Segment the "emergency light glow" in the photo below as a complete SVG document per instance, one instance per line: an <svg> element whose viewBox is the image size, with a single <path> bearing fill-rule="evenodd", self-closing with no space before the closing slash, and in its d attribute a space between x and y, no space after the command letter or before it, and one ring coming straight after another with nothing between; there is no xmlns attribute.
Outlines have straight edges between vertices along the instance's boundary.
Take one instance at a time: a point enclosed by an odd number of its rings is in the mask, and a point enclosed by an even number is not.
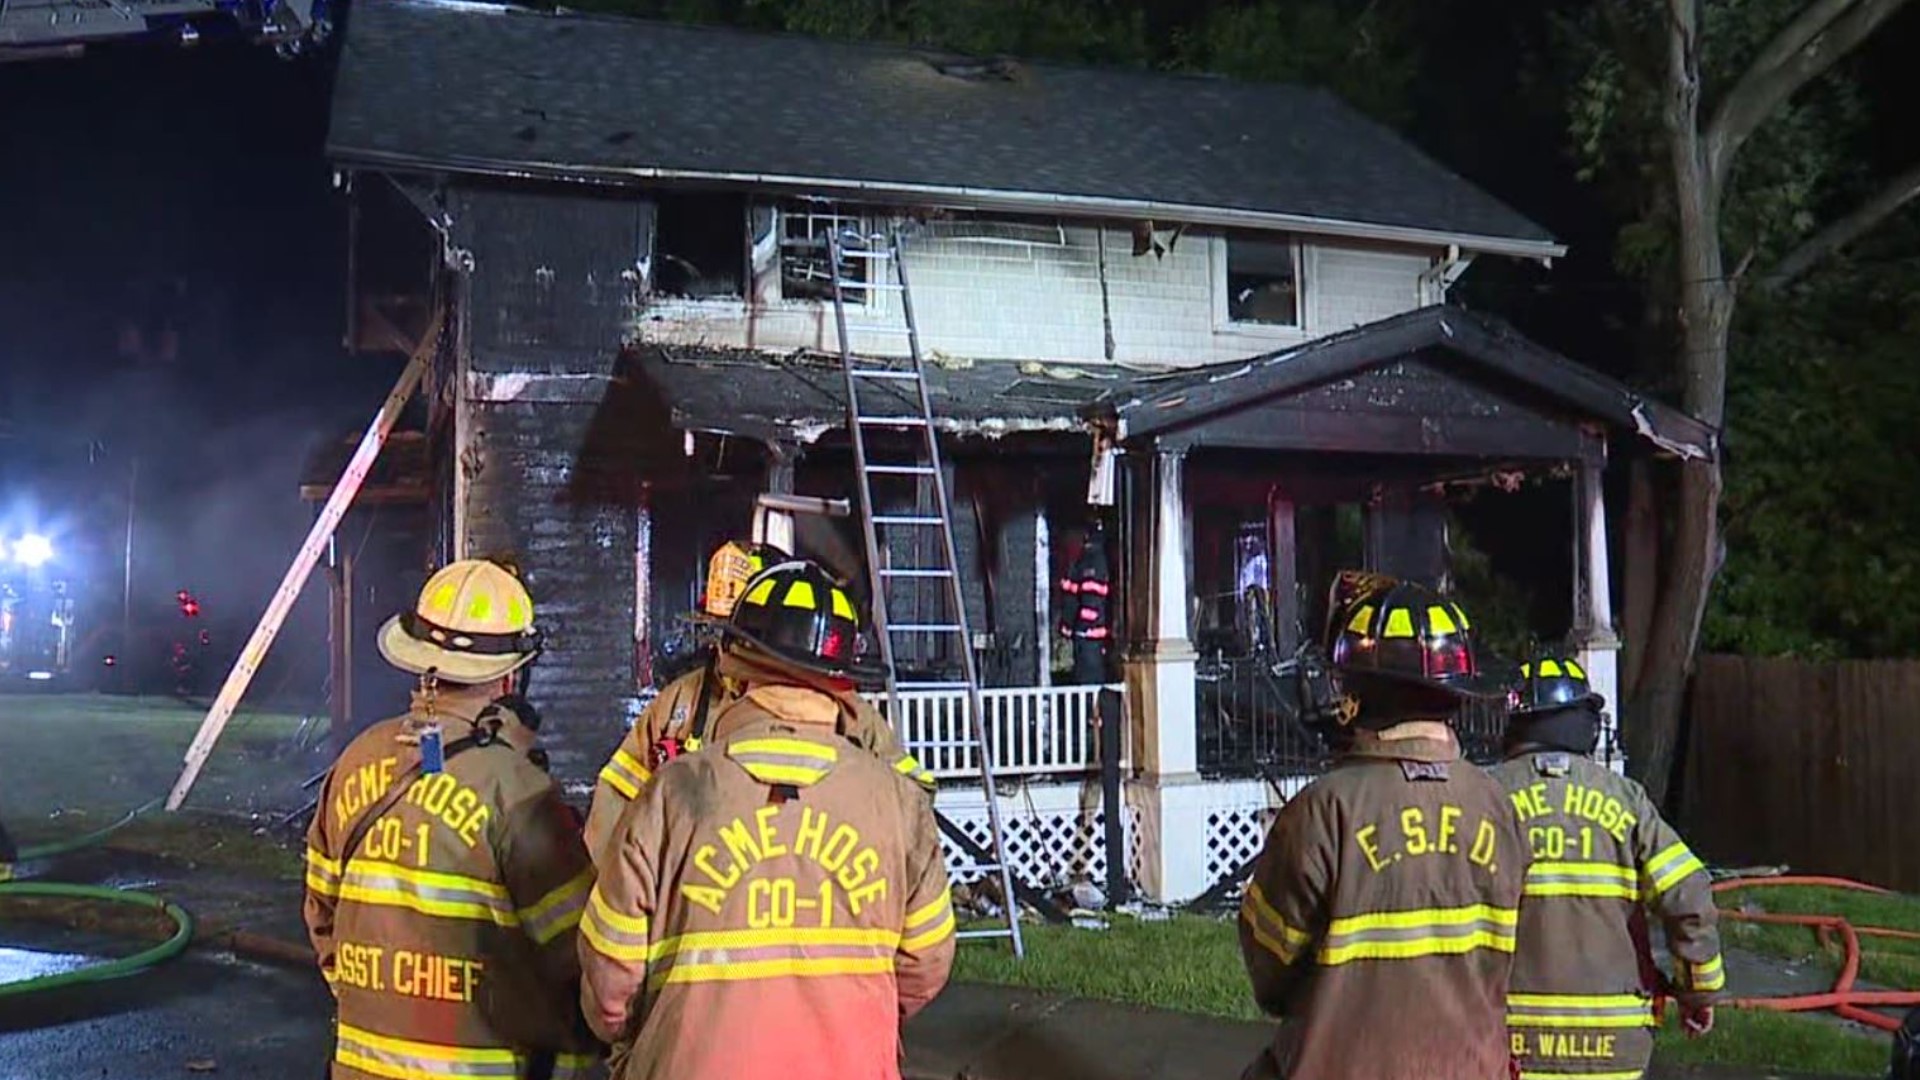
<svg viewBox="0 0 1920 1080"><path fill-rule="evenodd" d="M12 554L14 559L30 568L40 567L52 559L54 554L51 542L44 536L37 534L27 534L14 544Z"/></svg>

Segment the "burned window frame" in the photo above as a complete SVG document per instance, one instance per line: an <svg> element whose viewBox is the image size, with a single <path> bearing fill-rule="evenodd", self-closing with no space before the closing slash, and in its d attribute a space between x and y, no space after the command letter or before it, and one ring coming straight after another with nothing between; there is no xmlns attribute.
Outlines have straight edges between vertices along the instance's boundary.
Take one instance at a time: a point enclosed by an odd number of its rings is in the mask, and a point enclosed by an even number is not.
<svg viewBox="0 0 1920 1080"><path fill-rule="evenodd" d="M695 302L713 301L738 302L746 298L751 272L749 254L752 232L750 200L744 195L731 192L690 190L655 193L652 197L655 210L650 242L649 293L656 297ZM718 257L724 246L734 249L729 277L719 276L689 259L686 252L670 252L662 242L663 235L675 237L690 228L686 211L702 203L713 216L709 224L716 225L737 205L737 221L729 228L737 231L712 244L712 252L701 252ZM729 291L699 291L666 287L665 269L669 260L703 271L707 276L690 281L707 280L732 283Z"/></svg>
<svg viewBox="0 0 1920 1080"><path fill-rule="evenodd" d="M851 223L861 236L872 236L876 231L875 216L863 207L823 203L782 203L775 208L779 247L778 273L781 299L804 303L832 302L831 284L825 273L827 261L823 255L814 255L801 245L826 236L826 230ZM843 255L840 268L847 277L861 282L863 286L844 289L844 301L851 306L870 306L878 292L870 287L875 281L877 259ZM796 236L792 226L795 221L806 227Z"/></svg>
<svg viewBox="0 0 1920 1080"><path fill-rule="evenodd" d="M1216 266L1218 297L1216 304L1217 323L1238 328L1255 327L1301 332L1307 329L1307 262L1305 245L1299 237L1286 234L1226 234L1220 238ZM1291 266L1292 296L1292 315L1290 321L1246 317L1242 301L1236 298L1236 278L1243 282L1256 274L1243 273L1236 275L1234 267L1234 253L1237 245L1243 253L1249 248L1286 249Z"/></svg>

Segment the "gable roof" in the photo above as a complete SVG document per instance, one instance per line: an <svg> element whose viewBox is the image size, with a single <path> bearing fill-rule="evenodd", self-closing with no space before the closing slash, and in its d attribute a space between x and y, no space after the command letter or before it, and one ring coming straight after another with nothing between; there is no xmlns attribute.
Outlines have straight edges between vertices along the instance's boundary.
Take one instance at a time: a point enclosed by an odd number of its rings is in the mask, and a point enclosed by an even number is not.
<svg viewBox="0 0 1920 1080"><path fill-rule="evenodd" d="M1130 387L1085 410L1088 416L1102 415L1119 420L1122 438L1150 437L1255 406L1311 386L1350 375L1388 359L1441 349L1497 374L1526 385L1589 416L1632 431L1665 452L1683 457L1711 459L1718 455L1717 429L1533 342L1503 319L1449 305L1433 305L1286 350L1238 362L1210 365L1173 374L1139 379Z"/></svg>
<svg viewBox="0 0 1920 1080"><path fill-rule="evenodd" d="M874 201L1037 212L1068 212L1395 239L1533 257L1564 254L1552 235L1326 92L1302 87L1108 69L1017 63L1008 79L958 77L938 70L930 54L903 48L569 13L551 14L455 0L379 0L351 10L334 98L328 153L342 163L586 180L728 183Z"/></svg>

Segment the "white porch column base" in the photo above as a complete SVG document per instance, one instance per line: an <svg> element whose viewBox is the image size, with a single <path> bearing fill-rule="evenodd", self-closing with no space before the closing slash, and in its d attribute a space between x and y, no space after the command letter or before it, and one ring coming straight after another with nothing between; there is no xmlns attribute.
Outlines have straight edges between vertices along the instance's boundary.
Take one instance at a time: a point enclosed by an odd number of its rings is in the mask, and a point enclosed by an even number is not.
<svg viewBox="0 0 1920 1080"><path fill-rule="evenodd" d="M1187 641L1154 642L1152 654L1130 657L1124 664L1124 678L1131 719L1135 771L1147 775L1183 776L1197 771L1196 682L1196 652Z"/></svg>
<svg viewBox="0 0 1920 1080"><path fill-rule="evenodd" d="M1617 773L1625 775L1625 754L1619 731L1619 700L1618 655L1621 643L1610 633L1593 635L1591 639L1581 645L1576 658L1587 671L1590 687L1606 699L1602 731L1596 756Z"/></svg>
<svg viewBox="0 0 1920 1080"><path fill-rule="evenodd" d="M1207 871L1208 817L1214 798L1207 783L1195 773L1178 776L1166 775L1128 781L1124 797L1136 813L1139 848L1137 884L1143 896L1152 902L1172 904L1192 900L1213 885Z"/></svg>

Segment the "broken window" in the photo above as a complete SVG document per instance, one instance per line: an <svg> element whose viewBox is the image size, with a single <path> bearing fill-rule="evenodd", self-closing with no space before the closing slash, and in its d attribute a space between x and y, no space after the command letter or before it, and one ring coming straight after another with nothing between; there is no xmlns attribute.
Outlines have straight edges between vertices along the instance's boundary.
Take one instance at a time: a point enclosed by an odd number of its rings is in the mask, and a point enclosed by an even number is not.
<svg viewBox="0 0 1920 1080"><path fill-rule="evenodd" d="M1235 238L1227 241L1228 316L1230 321L1289 326L1300 326L1300 300L1299 245L1291 240L1246 240Z"/></svg>
<svg viewBox="0 0 1920 1080"><path fill-rule="evenodd" d="M841 249L839 272L842 282L867 283L877 261L872 254L881 248L871 238L875 231L871 218L845 213L842 208L822 205L801 205L781 210L781 288L784 299L831 300L833 287L828 244L829 234L838 234ZM844 300L851 304L866 304L872 291L863 287L843 288Z"/></svg>
<svg viewBox="0 0 1920 1080"><path fill-rule="evenodd" d="M662 194L657 200L653 290L660 294L693 298L742 297L747 255L747 207L744 197L725 193Z"/></svg>

